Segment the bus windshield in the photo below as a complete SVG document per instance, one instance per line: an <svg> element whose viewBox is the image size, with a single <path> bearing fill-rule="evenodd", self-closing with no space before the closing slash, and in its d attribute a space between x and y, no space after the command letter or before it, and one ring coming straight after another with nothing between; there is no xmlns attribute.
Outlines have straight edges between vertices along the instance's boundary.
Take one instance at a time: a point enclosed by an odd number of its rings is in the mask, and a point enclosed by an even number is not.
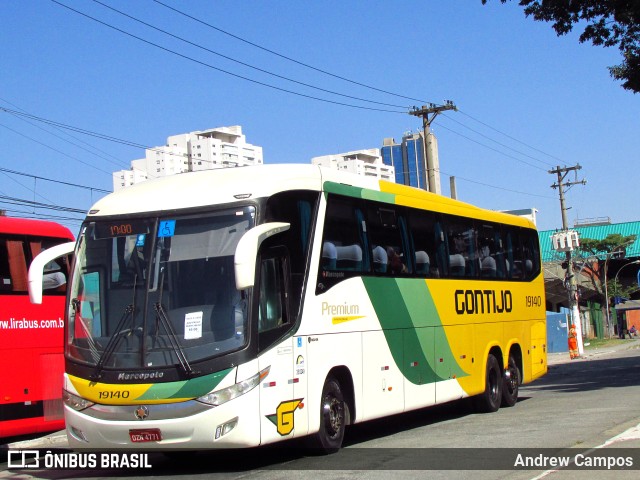
<svg viewBox="0 0 640 480"><path fill-rule="evenodd" d="M245 292L236 290L233 258L238 241L254 224L255 210L252 206L204 214L166 217L127 218L105 221L88 221L83 226L79 240L68 309L69 328L66 343L67 354L75 360L96 366L95 376L99 377L102 369L160 367L180 364L186 373L190 373L190 364L239 349L245 344L247 299Z"/></svg>

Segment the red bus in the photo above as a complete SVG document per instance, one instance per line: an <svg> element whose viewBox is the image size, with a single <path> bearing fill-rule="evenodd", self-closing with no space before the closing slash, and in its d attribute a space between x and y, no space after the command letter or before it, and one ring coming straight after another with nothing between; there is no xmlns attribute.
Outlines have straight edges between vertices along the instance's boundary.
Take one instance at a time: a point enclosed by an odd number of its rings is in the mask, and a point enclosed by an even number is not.
<svg viewBox="0 0 640 480"><path fill-rule="evenodd" d="M28 292L28 269L33 259L43 250L74 240L73 234L65 227L53 222L0 216L0 444L8 437L59 430L64 427L63 411L61 397L64 366L63 351L63 315L70 258L62 257L46 265L43 286L43 300L41 305L30 304Z"/></svg>

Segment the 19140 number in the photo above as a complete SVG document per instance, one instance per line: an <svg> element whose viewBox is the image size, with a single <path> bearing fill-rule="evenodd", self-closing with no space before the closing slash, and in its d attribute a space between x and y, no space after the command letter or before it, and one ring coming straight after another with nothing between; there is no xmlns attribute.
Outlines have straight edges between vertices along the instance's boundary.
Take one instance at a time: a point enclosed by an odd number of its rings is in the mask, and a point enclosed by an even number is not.
<svg viewBox="0 0 640 480"><path fill-rule="evenodd" d="M542 300L541 296L526 296L526 307L530 308L535 307L541 307L542 305Z"/></svg>
<svg viewBox="0 0 640 480"><path fill-rule="evenodd" d="M102 399L121 399L119 398L125 399L129 398L130 394L130 392L125 390L123 391L100 391L99 394L99 398Z"/></svg>

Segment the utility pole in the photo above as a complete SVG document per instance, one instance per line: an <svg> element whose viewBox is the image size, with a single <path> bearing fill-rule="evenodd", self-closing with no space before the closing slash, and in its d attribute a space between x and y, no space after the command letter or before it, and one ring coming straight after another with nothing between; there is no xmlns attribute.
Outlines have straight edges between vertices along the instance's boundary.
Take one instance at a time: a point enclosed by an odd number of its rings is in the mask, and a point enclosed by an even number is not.
<svg viewBox="0 0 640 480"><path fill-rule="evenodd" d="M566 188L579 184L586 185L586 180L577 180L573 182L569 181L565 182L564 181L569 172L574 171L576 172L582 168L578 163L576 166L562 168L558 166L555 170L550 170L548 173L557 175L557 182L550 186L555 189L558 188L559 192L564 238L570 241L565 242L566 248L559 251L565 250L567 267L566 268L566 279L569 284L568 290L569 296L569 302L571 309L572 322L576 327L577 338L579 354L583 354L582 328L578 304L578 293L577 280L573 271L572 260L572 252L574 244L569 230L567 218L564 193ZM577 248L577 233L575 234L575 245Z"/></svg>
<svg viewBox="0 0 640 480"><path fill-rule="evenodd" d="M422 118L423 122L423 147L425 167L426 167L428 191L438 194L441 194L440 178L437 145L435 138L430 132L430 126L433 121L440 112L450 110L458 111L453 101L446 100L444 105L429 104L419 109L416 107L408 114Z"/></svg>

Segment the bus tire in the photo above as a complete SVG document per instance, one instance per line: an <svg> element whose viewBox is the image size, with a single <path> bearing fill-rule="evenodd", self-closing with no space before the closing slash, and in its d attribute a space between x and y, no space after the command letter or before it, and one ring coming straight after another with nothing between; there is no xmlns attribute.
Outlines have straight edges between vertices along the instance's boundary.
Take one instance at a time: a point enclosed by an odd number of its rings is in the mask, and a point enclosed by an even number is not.
<svg viewBox="0 0 640 480"><path fill-rule="evenodd" d="M501 370L498 361L494 355L490 354L487 360L485 380L485 389L483 393L474 398L474 405L477 411L481 413L491 413L497 411L500 407L502 399L502 392L503 380Z"/></svg>
<svg viewBox="0 0 640 480"><path fill-rule="evenodd" d="M338 381L333 377L328 377L323 388L320 405L320 427L315 439L314 446L322 453L327 454L336 452L341 448L344 436L346 424L346 407L341 387Z"/></svg>
<svg viewBox="0 0 640 480"><path fill-rule="evenodd" d="M512 407L517 403L520 380L520 373L515 360L513 356L509 355L508 367L505 372L502 390L502 399L501 406L506 407Z"/></svg>

